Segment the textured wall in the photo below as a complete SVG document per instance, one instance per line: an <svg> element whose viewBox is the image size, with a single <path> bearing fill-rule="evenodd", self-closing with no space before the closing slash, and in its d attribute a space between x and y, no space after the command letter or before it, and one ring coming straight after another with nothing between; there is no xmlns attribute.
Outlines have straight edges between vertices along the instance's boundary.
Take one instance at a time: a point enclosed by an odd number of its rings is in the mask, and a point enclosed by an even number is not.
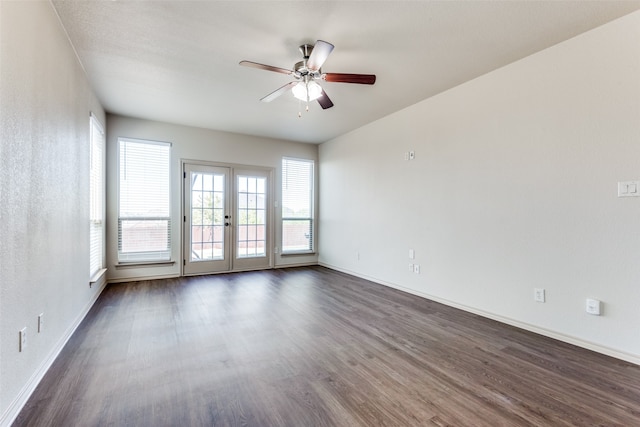
<svg viewBox="0 0 640 427"><path fill-rule="evenodd" d="M320 262L424 295L640 363L640 264L637 257L640 252L640 198L617 198L617 181L640 180L640 13L636 12L424 101L320 146ZM584 313L585 299L589 297L604 301L604 316L596 317ZM534 287L547 289L547 303L541 304L533 301ZM409 262L421 265L420 275L408 272ZM404 161L403 153L415 149L416 160ZM408 259L409 248L415 249L415 260Z"/></svg>
<svg viewBox="0 0 640 427"><path fill-rule="evenodd" d="M92 110L104 124L104 113L90 89L83 71L49 2L4 2L0 3L0 224L0 392L0 424L7 421L16 404L28 391L31 381L58 350L70 331L100 290L89 288L88 265L89 242L88 229L89 114ZM24 352L18 352L18 330L27 326L28 343ZM46 326L41 334L37 334L37 316L44 312Z"/></svg>

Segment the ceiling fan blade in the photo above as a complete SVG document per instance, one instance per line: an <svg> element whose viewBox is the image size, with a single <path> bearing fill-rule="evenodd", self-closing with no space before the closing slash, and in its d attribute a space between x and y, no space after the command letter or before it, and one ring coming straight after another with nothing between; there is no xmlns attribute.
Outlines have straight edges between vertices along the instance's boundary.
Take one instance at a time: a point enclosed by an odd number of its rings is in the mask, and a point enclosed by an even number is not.
<svg viewBox="0 0 640 427"><path fill-rule="evenodd" d="M322 108L322 109L326 109L330 108L334 105L332 101L329 98L324 90L323 90L321 95L317 100Z"/></svg>
<svg viewBox="0 0 640 427"><path fill-rule="evenodd" d="M376 80L376 75L360 74L331 73L327 73L322 75L324 80L328 82L336 82L349 83L364 84L373 85Z"/></svg>
<svg viewBox="0 0 640 427"><path fill-rule="evenodd" d="M239 62L239 65L244 66L270 71L286 74L291 75L294 73L292 70L266 65L250 61L249 61L244 60Z"/></svg>
<svg viewBox="0 0 640 427"><path fill-rule="evenodd" d="M291 81L293 82L288 83L269 94L261 99L262 102L270 102L280 96L299 82L295 81Z"/></svg>
<svg viewBox="0 0 640 427"><path fill-rule="evenodd" d="M322 66L334 48L333 44L320 40L318 40L314 46L312 51L307 62L307 68L314 71L319 70Z"/></svg>

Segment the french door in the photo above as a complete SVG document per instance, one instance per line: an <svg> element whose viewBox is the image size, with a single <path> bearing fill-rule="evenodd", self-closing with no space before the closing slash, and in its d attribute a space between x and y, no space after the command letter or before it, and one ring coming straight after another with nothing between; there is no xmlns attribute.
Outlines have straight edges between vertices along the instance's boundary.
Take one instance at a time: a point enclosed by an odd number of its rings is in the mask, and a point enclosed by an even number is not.
<svg viewBox="0 0 640 427"><path fill-rule="evenodd" d="M269 268L272 264L271 242L271 213L269 208L271 171L264 169L240 168L184 163L184 172L183 208L184 216L183 251L183 275L190 275Z"/></svg>

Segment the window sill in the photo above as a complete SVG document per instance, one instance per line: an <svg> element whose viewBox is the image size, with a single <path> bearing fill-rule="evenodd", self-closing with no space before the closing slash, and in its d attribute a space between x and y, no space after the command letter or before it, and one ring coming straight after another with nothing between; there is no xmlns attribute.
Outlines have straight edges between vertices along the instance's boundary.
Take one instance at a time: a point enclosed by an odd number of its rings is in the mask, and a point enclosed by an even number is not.
<svg viewBox="0 0 640 427"><path fill-rule="evenodd" d="M144 262L140 262L120 263L115 265L115 269L137 268L142 267L154 267L171 266L175 264L175 261L158 261Z"/></svg>
<svg viewBox="0 0 640 427"><path fill-rule="evenodd" d="M107 270L108 269L104 268L99 270L90 278L90 285L92 285L100 281L101 279L105 274Z"/></svg>
<svg viewBox="0 0 640 427"><path fill-rule="evenodd" d="M281 257L298 256L305 256L316 255L315 251L307 251L303 252L284 252L280 254Z"/></svg>

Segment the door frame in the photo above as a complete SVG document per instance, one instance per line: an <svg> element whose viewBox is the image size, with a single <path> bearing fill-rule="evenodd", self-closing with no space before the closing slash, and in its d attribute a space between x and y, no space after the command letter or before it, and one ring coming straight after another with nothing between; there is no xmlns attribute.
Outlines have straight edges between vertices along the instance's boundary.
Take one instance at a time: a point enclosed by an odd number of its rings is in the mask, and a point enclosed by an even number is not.
<svg viewBox="0 0 640 427"><path fill-rule="evenodd" d="M180 192L180 208L182 220L180 230L180 254L181 258L180 275L185 276L216 274L274 268L275 257L274 250L275 222L274 194L275 186L274 178L275 174L275 168L261 166L187 159L181 159L180 175L181 179ZM230 208L232 212L230 231L230 269L225 271L185 274L185 262L187 254L186 242L187 232L186 228L185 183L186 165L228 168L230 172L229 192L231 196L230 203ZM235 263L236 251L236 225L234 216L237 209L236 194L236 170L249 171L253 170L265 172L268 178L267 190L268 194L266 205L266 222L267 226L266 239L266 248L268 263L268 267L252 268L238 268Z"/></svg>

